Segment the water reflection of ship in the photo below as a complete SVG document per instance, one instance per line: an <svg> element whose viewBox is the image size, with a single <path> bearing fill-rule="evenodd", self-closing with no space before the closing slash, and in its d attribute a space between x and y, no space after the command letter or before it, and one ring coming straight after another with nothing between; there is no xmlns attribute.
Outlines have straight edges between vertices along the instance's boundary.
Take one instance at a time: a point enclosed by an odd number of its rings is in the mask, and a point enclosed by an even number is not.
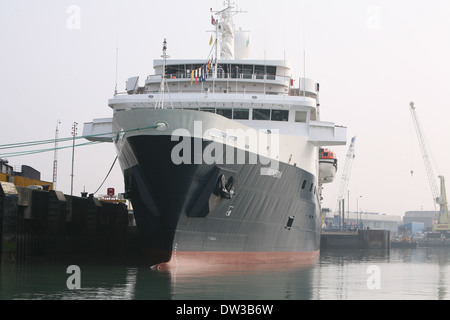
<svg viewBox="0 0 450 320"><path fill-rule="evenodd" d="M287 264L274 265L268 268L268 264L259 265L253 265L253 269L243 265L225 267L221 270L215 268L209 269L204 269L200 272L196 270L184 268L167 270L167 272L153 272L148 268L139 268L135 283L133 283L134 293L134 299L148 300L150 295L159 301L158 292L163 298L167 297L172 300L250 300L313 300L315 292L313 284L317 281L316 266L292 267Z"/></svg>

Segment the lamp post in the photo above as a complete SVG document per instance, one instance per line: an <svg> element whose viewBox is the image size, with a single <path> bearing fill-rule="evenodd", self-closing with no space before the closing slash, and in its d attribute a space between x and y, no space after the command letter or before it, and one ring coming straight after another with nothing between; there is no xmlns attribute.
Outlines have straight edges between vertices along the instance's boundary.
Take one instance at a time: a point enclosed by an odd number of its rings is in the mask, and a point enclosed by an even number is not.
<svg viewBox="0 0 450 320"><path fill-rule="evenodd" d="M71 182L71 196L73 196L73 188L74 170L74 158L75 146L75 142L77 134L77 130L78 123L74 122L72 129L73 141L72 159L72 165Z"/></svg>
<svg viewBox="0 0 450 320"><path fill-rule="evenodd" d="M362 198L362 196L358 196L357 199L357 210L356 215L357 213L357 218L358 230L359 228L360 220L361 216L359 214L359 198Z"/></svg>

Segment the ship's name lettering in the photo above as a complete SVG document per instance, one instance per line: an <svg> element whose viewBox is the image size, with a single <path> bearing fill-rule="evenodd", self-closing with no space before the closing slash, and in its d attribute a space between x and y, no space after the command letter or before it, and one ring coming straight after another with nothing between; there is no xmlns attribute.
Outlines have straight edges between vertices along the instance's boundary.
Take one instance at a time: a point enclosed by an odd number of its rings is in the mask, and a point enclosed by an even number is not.
<svg viewBox="0 0 450 320"><path fill-rule="evenodd" d="M282 177L283 172L281 171L276 170L269 168L266 169L266 174L264 175L269 176L279 179L283 178Z"/></svg>

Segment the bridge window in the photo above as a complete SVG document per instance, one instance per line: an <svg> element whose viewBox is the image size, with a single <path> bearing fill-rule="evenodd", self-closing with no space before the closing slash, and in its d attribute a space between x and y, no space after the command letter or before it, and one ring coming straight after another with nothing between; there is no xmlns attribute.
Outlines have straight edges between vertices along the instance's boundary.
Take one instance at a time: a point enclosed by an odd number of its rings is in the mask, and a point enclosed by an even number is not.
<svg viewBox="0 0 450 320"><path fill-rule="evenodd" d="M306 123L307 121L307 112L300 111L296 111L295 122L300 123Z"/></svg>
<svg viewBox="0 0 450 320"><path fill-rule="evenodd" d="M171 77L174 76L178 78L182 77L186 72L185 69L185 65L175 65L171 66L167 66L166 69L166 75L171 76Z"/></svg>
<svg viewBox="0 0 450 320"><path fill-rule="evenodd" d="M265 74L266 76L267 74L267 79L271 80L275 79L276 73L276 66L275 66L255 65L255 72L257 79L263 79Z"/></svg>
<svg viewBox="0 0 450 320"><path fill-rule="evenodd" d="M270 121L271 110L267 109L253 109L253 120L259 120L266 121Z"/></svg>
<svg viewBox="0 0 450 320"><path fill-rule="evenodd" d="M232 119L232 110L230 109L217 109L217 114L229 119Z"/></svg>
<svg viewBox="0 0 450 320"><path fill-rule="evenodd" d="M215 114L216 112L215 108L205 108L200 110L202 111Z"/></svg>
<svg viewBox="0 0 450 320"><path fill-rule="evenodd" d="M218 66L218 78L230 78L234 79L239 78L248 79L252 79L255 74L257 79L264 79L265 75L267 80L275 80L276 76L277 68L276 66L254 65L235 64L223 64Z"/></svg>
<svg viewBox="0 0 450 320"><path fill-rule="evenodd" d="M233 112L233 119L238 120L249 120L249 110L247 109L234 109Z"/></svg>
<svg viewBox="0 0 450 320"><path fill-rule="evenodd" d="M288 122L289 118L289 111L285 110L272 110L271 120L274 121Z"/></svg>

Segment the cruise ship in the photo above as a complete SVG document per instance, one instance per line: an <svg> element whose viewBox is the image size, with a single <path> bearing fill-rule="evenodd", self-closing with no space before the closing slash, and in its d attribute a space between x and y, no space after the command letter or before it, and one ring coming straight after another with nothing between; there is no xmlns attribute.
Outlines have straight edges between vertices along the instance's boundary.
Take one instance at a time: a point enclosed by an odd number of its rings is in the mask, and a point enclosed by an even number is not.
<svg viewBox="0 0 450 320"><path fill-rule="evenodd" d="M332 182L335 172L322 178L320 174L320 152L323 147L346 145L346 128L320 119L319 84L308 78L294 78L289 60L253 60L248 58L250 44L249 33L235 27L233 17L240 12L229 0L222 11L210 11L212 25L210 54L204 59L170 59L168 41L162 38L162 58L154 60L154 72L144 80L133 76L126 82L126 92L116 93L109 103L114 116L110 119L97 119L85 124L83 135L93 141L106 141L114 143L124 178L126 196L132 204L146 262L155 269L220 264L303 263L316 262L320 252L321 202L323 184Z"/></svg>

